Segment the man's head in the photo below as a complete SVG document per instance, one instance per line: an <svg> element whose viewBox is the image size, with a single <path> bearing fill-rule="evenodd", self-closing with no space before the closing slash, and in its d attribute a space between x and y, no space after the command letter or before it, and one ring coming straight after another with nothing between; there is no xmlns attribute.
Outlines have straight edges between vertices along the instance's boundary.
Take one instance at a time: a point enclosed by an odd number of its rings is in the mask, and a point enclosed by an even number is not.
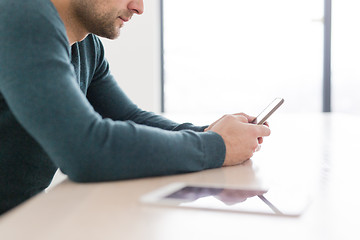
<svg viewBox="0 0 360 240"><path fill-rule="evenodd" d="M99 36L111 39L114 39L118 37L120 33L120 29L124 23L131 19L134 14L142 14L144 10L143 0L70 0L71 4L71 15L73 20L77 21L77 25L87 32L92 33Z"/></svg>

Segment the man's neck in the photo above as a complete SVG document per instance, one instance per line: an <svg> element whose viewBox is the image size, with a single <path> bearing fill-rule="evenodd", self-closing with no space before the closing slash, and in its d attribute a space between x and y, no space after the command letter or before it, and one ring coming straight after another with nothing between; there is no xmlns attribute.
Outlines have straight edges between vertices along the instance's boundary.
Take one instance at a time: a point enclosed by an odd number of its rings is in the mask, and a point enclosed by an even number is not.
<svg viewBox="0 0 360 240"><path fill-rule="evenodd" d="M70 0L51 0L58 12L60 17L62 20L65 26L66 31L69 43L69 45L73 45L76 42L78 42L84 39L88 34L82 25L77 21L73 15L73 12L71 8Z"/></svg>

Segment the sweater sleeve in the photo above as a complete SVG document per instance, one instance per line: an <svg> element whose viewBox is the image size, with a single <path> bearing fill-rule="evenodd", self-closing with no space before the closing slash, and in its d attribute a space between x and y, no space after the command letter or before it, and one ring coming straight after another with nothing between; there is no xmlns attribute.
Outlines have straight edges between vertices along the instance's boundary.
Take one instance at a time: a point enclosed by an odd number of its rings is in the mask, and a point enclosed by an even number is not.
<svg viewBox="0 0 360 240"><path fill-rule="evenodd" d="M88 90L87 97L96 111L106 118L110 118L114 120L130 120L136 123L160 128L162 129L175 131L182 130L191 130L199 132L203 132L207 126L196 126L190 123L179 124L159 115L157 115L151 112L144 111L132 102L121 89L118 84L110 73L108 63L104 56L104 49L100 40L96 36L94 39L97 51L98 65L93 79Z"/></svg>
<svg viewBox="0 0 360 240"><path fill-rule="evenodd" d="M11 6L1 11L7 13L0 18L0 90L10 109L18 121L24 128L42 147L56 165L74 181L85 182L104 181L191 172L221 166L225 157L225 146L221 136L213 132L207 132L199 133L187 130L181 131L169 131L154 127L142 125L135 123L138 118L129 117L132 121L104 118L97 113L77 85L73 68L70 61L68 43L63 24L54 25L54 21L36 9L32 11L21 11ZM114 84L108 80L99 89L103 88L107 84ZM114 92L108 91L106 97L111 96Z"/></svg>

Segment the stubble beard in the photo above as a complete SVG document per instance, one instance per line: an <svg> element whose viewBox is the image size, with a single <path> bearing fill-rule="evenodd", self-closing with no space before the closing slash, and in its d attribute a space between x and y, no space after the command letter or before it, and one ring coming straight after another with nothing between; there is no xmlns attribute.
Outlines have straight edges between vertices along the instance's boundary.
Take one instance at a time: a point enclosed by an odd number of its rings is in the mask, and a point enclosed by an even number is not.
<svg viewBox="0 0 360 240"><path fill-rule="evenodd" d="M90 32L99 36L104 37L110 39L115 39L119 37L120 33L120 29L122 26L122 24L120 25L117 24L117 14L108 14L100 16L95 20L93 25L89 27Z"/></svg>
<svg viewBox="0 0 360 240"><path fill-rule="evenodd" d="M118 17L122 14L114 10L106 13L101 13L99 9L96 5L97 4L93 4L92 5L93 1L78 1L79 4L75 5L74 8L75 17L86 30L87 32L92 33L99 36L110 39L115 39L119 37L120 33L120 29L123 24L119 25L117 22L119 21Z"/></svg>

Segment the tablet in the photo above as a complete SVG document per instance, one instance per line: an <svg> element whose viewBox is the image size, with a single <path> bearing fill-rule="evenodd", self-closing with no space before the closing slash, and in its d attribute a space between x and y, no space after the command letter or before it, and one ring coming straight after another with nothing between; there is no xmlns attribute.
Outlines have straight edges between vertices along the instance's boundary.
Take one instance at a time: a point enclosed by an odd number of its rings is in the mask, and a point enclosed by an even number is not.
<svg viewBox="0 0 360 240"><path fill-rule="evenodd" d="M207 185L203 185L180 183L173 183L145 195L141 198L141 202L166 206L171 206L187 208L193 208L211 210L229 211L233 212L250 213L284 216L289 216L296 217L301 215L309 204L309 196L301 191L293 189L278 188L256 189L250 189L242 188Z"/></svg>

